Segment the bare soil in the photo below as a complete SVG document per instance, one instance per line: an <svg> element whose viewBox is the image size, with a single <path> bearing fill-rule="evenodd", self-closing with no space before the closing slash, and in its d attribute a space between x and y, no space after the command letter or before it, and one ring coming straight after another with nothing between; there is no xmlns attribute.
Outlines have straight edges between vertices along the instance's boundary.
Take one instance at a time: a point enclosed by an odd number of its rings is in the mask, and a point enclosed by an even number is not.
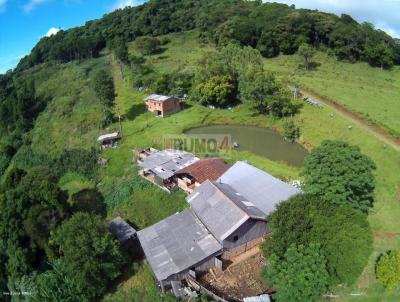
<svg viewBox="0 0 400 302"><path fill-rule="evenodd" d="M232 263L228 267L221 271L214 268L209 272L199 278L200 283L220 296L230 301L237 301L243 299L244 297L255 296L267 293L271 293L271 290L267 284L259 278L261 270L265 265L265 261L262 257L259 249L251 251L245 255L240 255L241 258L233 259Z"/></svg>

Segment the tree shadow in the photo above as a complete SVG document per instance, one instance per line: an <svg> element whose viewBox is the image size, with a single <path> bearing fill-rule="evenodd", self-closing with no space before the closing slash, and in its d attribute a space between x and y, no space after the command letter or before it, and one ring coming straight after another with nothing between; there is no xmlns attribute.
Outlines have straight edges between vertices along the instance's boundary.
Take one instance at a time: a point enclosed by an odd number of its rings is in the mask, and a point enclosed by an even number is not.
<svg viewBox="0 0 400 302"><path fill-rule="evenodd" d="M106 217L106 206L103 195L96 189L84 189L72 195L72 212L81 212L92 213L97 214L104 218Z"/></svg>
<svg viewBox="0 0 400 302"><path fill-rule="evenodd" d="M146 108L144 104L134 104L129 110L126 114L122 115L124 116L122 117L131 121L135 119L138 116L146 112Z"/></svg>

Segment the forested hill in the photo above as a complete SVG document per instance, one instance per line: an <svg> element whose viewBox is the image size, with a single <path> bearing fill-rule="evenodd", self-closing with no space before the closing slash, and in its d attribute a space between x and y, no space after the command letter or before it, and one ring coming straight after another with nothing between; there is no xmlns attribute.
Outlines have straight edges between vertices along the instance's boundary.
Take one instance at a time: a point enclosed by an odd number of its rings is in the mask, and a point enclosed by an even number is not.
<svg viewBox="0 0 400 302"><path fill-rule="evenodd" d="M259 0L255 1L233 0L151 0L142 5L115 11L98 20L87 22L84 26L60 32L53 36L42 38L29 55L22 59L16 70L21 71L43 62L53 60L61 62L98 56L100 50L107 46L118 45L119 41L129 42L140 36L149 35L157 36L169 33L189 30L197 28L202 34L202 38L215 43L220 46L232 41L259 49L263 56L272 57L281 54L294 54L302 43L308 43L317 48L332 52L339 60L365 61L374 66L390 67L394 64L400 64L400 43L384 32L376 29L369 23L358 24L350 15L337 16L313 10L297 9L293 6L274 3L263 3Z"/></svg>

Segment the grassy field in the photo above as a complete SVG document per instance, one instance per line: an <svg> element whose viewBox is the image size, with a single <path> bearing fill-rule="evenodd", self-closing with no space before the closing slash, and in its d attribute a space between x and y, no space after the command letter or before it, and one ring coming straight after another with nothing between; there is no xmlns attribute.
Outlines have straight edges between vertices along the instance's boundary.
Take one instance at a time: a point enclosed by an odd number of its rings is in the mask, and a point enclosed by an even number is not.
<svg viewBox="0 0 400 302"><path fill-rule="evenodd" d="M265 67L269 70L273 71L289 80L292 83L300 83L302 88L308 91L313 92L336 102L360 114L369 120L377 122L396 136L400 136L400 99L399 95L400 87L400 67L397 66L390 70L382 70L378 68L371 68L367 63L356 63L352 64L338 61L332 57L324 53L318 53L314 59L317 66L314 70L306 71L300 67L301 61L297 56L280 56L276 58L265 60Z"/></svg>
<svg viewBox="0 0 400 302"><path fill-rule="evenodd" d="M400 296L398 291L390 292L384 291L374 280L374 262L381 252L395 248L400 248L400 239L398 231L400 227L400 175L397 170L400 166L400 153L389 147L385 146L383 142L340 113L328 108L318 109L305 104L297 118L302 132L300 141L307 149L311 149L327 139L340 139L359 146L363 152L372 158L377 165L376 176L377 185L375 206L368 217L374 232L374 252L366 269L353 291L363 293L363 296L349 296L350 290L346 289L341 293L340 300L371 301L396 301ZM121 107L124 114L123 126L125 135L119 148L107 151L105 155L110 159L110 165L105 169L104 174L116 177L124 177L124 170L132 162L132 149L149 145L160 146L163 135L181 133L184 129L205 124L242 124L263 126L281 130L281 122L264 117L254 117L249 107L239 106L232 111L224 110L211 110L197 105L164 119L157 118L144 111L143 101L144 93L140 93L131 88L129 76L123 82L119 77L118 68L114 66L115 79L118 92L117 102ZM387 103L382 102L379 108L373 110L364 104L364 91L357 84L370 82L374 76L380 73L394 82L394 75L397 70L387 72L369 68L361 64L354 65L342 63L334 63L343 66L343 71L353 70L348 76L355 75L356 82L348 81L345 89L339 79L328 87L337 94L326 95L340 101L347 90L351 90L354 109L361 112L366 108L374 118L391 121L396 128L395 111L400 109L398 105L394 110L386 110L381 108L390 108L392 99L388 96ZM157 70L162 71L174 70L183 66L193 68L195 59L199 57L204 47L195 42L195 35L192 33L185 38L180 34L169 35L171 42L165 46L166 50L161 54L149 58ZM275 163L266 159L244 152L235 152L228 154L231 161L245 159L257 166L283 179L298 178L299 170L280 163ZM132 196L109 214L120 213L133 221L142 215L137 209L139 205L135 203ZM301 77L305 81L317 78L317 75L334 65L329 58L323 58L328 62L326 67L323 62L314 73L310 76L299 71L296 77ZM290 67L279 67L279 61L284 59L290 62L296 59L288 57L265 61L267 66L277 72L285 73ZM183 206L181 196L171 194L171 201ZM327 93L323 86L312 85L319 94ZM395 89L392 85L390 91L386 91L387 96L395 94ZM135 275L126 283L135 283ZM145 210L151 212L151 204ZM333 76L333 71L326 76ZM383 83L389 81L382 79ZM352 83L353 87L347 87ZM348 125L352 125L350 131Z"/></svg>

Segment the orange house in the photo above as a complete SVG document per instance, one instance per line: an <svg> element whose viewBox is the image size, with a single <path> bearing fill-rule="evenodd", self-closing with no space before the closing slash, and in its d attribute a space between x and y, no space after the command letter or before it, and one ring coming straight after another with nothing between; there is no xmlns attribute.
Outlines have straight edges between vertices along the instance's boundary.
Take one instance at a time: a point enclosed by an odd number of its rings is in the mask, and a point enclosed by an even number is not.
<svg viewBox="0 0 400 302"><path fill-rule="evenodd" d="M147 110L153 112L158 116L165 117L163 116L177 112L181 110L181 107L179 99L174 97L153 94L151 95L150 95L145 98Z"/></svg>

